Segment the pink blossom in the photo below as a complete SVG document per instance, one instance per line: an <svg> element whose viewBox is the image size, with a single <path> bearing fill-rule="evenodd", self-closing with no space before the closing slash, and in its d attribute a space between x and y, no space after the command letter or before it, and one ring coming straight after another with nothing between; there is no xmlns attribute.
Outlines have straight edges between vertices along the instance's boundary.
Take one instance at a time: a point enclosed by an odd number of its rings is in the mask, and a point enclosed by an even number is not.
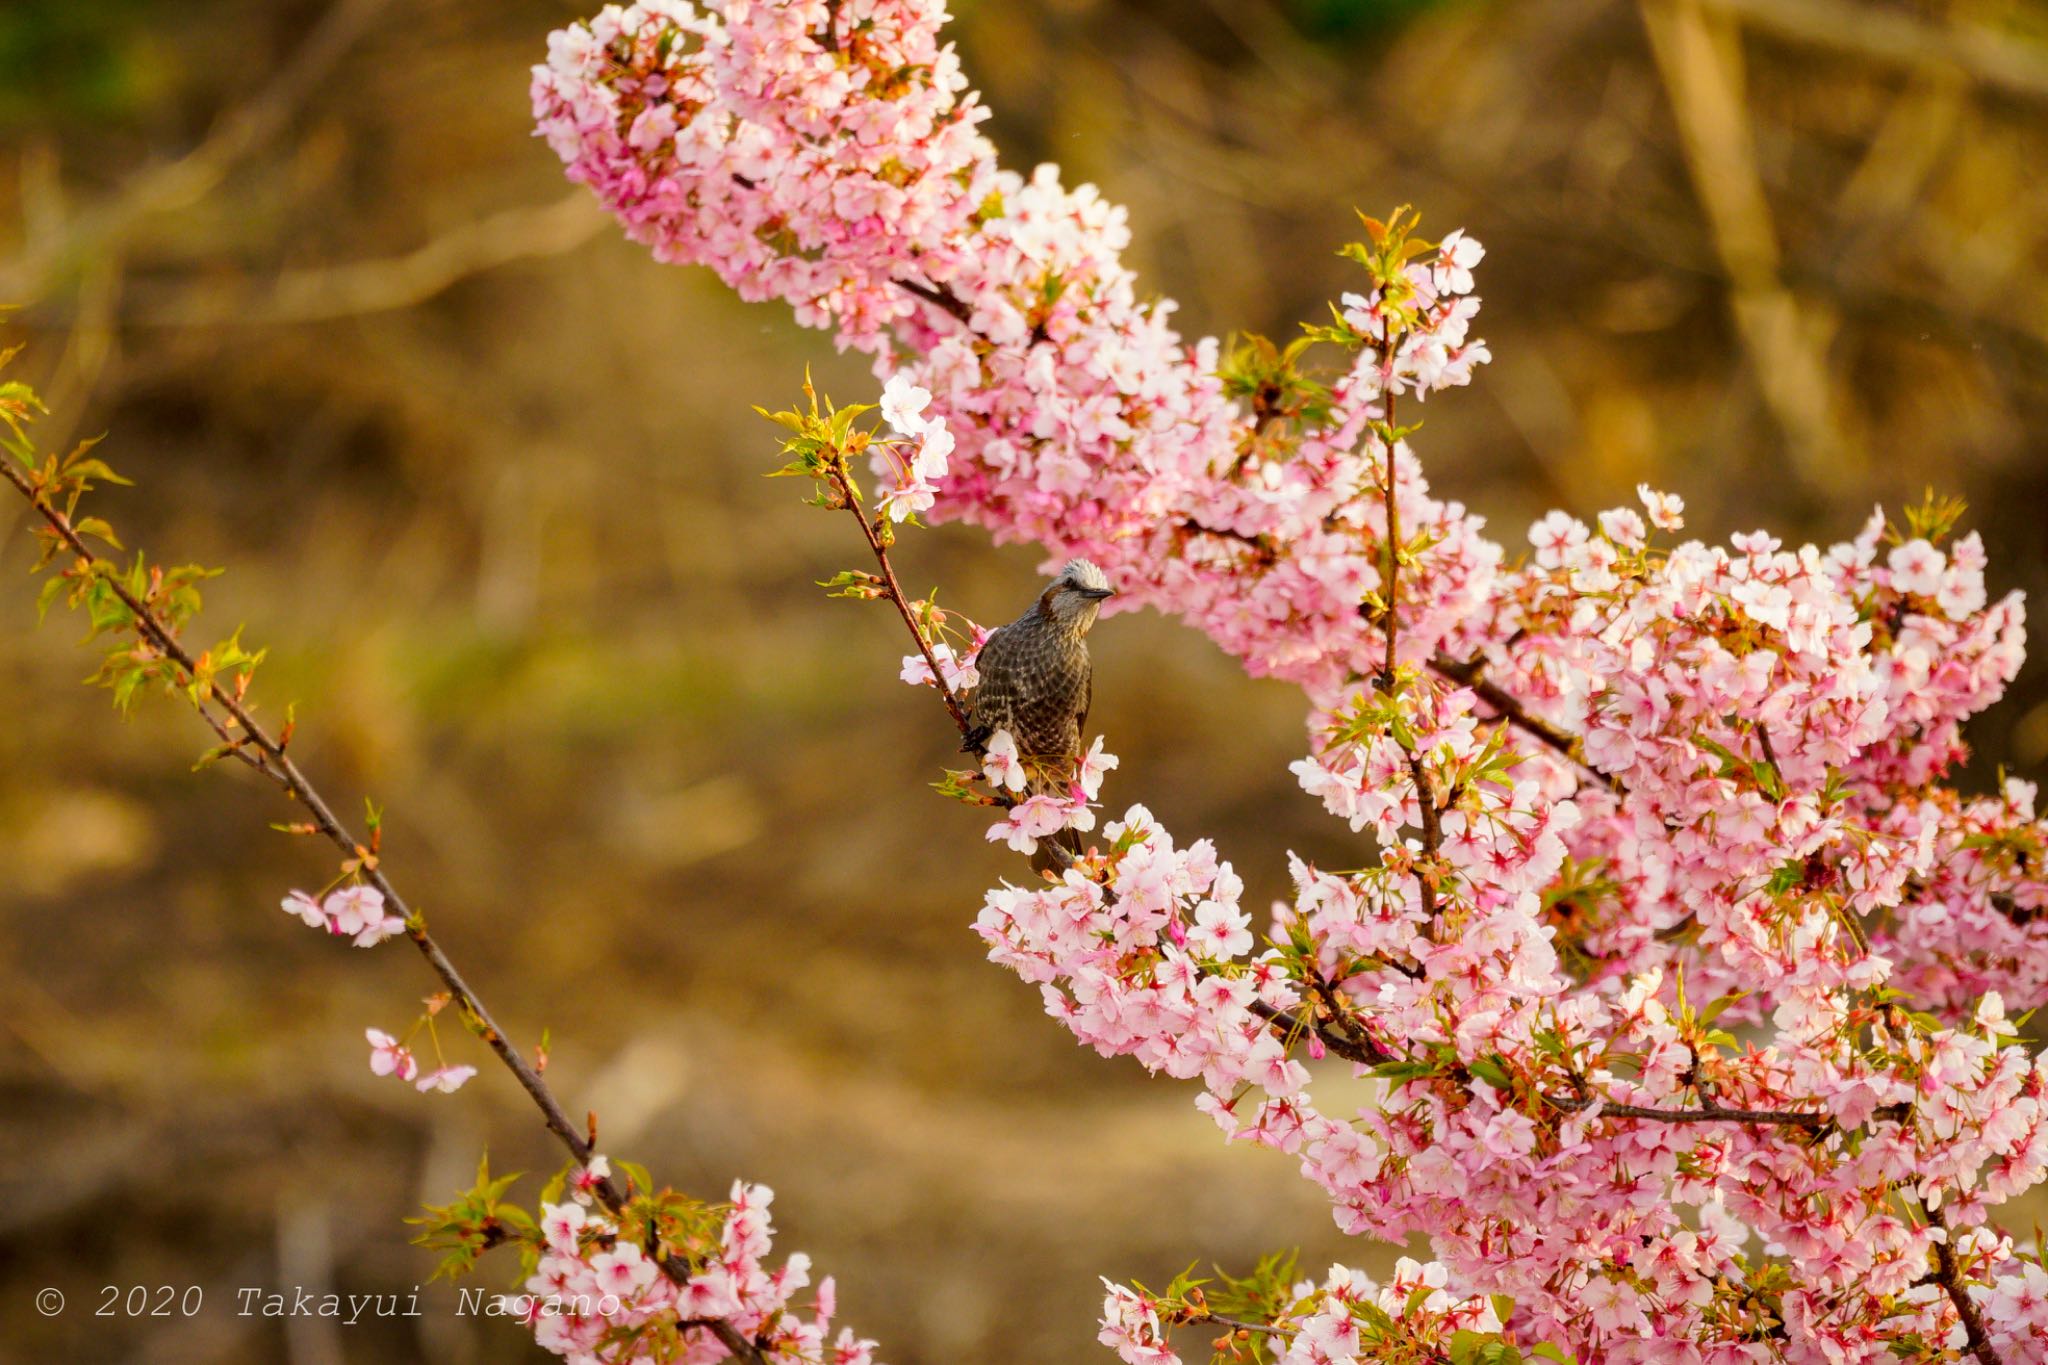
<svg viewBox="0 0 2048 1365"><path fill-rule="evenodd" d="M925 430L926 421L921 415L932 400L929 391L912 383L903 373L896 373L888 379L880 399L880 409L885 421L901 435L917 437Z"/></svg>
<svg viewBox="0 0 2048 1365"><path fill-rule="evenodd" d="M1086 830L1093 827L1093 816L1085 806L1048 795L1034 795L1008 809L1004 819L989 829L986 836L990 842L1006 841L1013 850L1026 853L1035 852L1038 841L1064 829Z"/></svg>
<svg viewBox="0 0 2048 1365"><path fill-rule="evenodd" d="M1651 524L1661 529L1675 531L1683 528L1684 500L1677 495L1653 490L1648 484L1639 484L1637 488L1638 497L1645 507Z"/></svg>
<svg viewBox="0 0 2048 1365"><path fill-rule="evenodd" d="M956 692L972 688L978 684L979 676L971 657L962 659L950 644L942 642L932 645L932 652L945 674L948 687ZM903 682L913 685L933 685L934 677L930 665L921 653L904 656L900 677Z"/></svg>
<svg viewBox="0 0 2048 1365"><path fill-rule="evenodd" d="M1105 752L1103 738L1099 735L1094 738L1089 749L1082 757L1077 769L1076 782L1081 794L1086 800L1093 801L1099 796L1101 784L1107 773L1120 766L1120 761L1116 755Z"/></svg>
<svg viewBox="0 0 2048 1365"><path fill-rule="evenodd" d="M1027 776L1023 762L1018 753L1014 739L1007 730L997 730L988 741L982 757L982 774L993 787L1020 793L1025 788Z"/></svg>
<svg viewBox="0 0 2048 1365"><path fill-rule="evenodd" d="M1887 560L1891 575L1891 585L1898 592L1932 598L1942 587L1944 572L1947 566L1945 556L1924 539L1915 539L1892 549Z"/></svg>
<svg viewBox="0 0 2048 1365"><path fill-rule="evenodd" d="M311 928L328 928L327 914L319 901L302 891L292 890L281 903L281 907L288 913L296 915Z"/></svg>
<svg viewBox="0 0 2048 1365"><path fill-rule="evenodd" d="M417 1064L413 1054L394 1037L378 1029L366 1029L366 1036L371 1046L370 1070L376 1075L395 1075L401 1080L412 1081L417 1072Z"/></svg>
<svg viewBox="0 0 2048 1365"><path fill-rule="evenodd" d="M569 1186L572 1196L578 1203L589 1204L596 1196L600 1187L611 1176L611 1168L607 1157L601 1154L594 1154L571 1175Z"/></svg>
<svg viewBox="0 0 2048 1365"><path fill-rule="evenodd" d="M467 1065L453 1066L444 1065L422 1075L413 1083L420 1092L437 1091L443 1093L452 1093L457 1090L476 1074L476 1067Z"/></svg>
<svg viewBox="0 0 2048 1365"><path fill-rule="evenodd" d="M322 909L332 932L352 938L355 946L368 947L405 931L403 918L385 913L385 898L376 888L364 885L349 885L329 893Z"/></svg>
<svg viewBox="0 0 2048 1365"><path fill-rule="evenodd" d="M552 1249L574 1255L580 1244L580 1236L588 1218L588 1212L583 1204L572 1202L564 1204L546 1204L542 1206L541 1231L547 1243Z"/></svg>

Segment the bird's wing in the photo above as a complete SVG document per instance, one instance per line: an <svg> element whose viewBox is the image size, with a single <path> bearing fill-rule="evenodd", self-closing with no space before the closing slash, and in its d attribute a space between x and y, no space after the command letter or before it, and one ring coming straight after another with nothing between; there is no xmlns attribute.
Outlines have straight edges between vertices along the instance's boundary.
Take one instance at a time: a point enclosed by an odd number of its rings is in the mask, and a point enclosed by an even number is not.
<svg viewBox="0 0 2048 1365"><path fill-rule="evenodd" d="M977 671L981 679L968 699L969 728L963 735L962 751L979 753L998 729L1014 729L1016 670L1014 656L1018 653L1019 637L1011 627L1005 626L991 633L977 657Z"/></svg>

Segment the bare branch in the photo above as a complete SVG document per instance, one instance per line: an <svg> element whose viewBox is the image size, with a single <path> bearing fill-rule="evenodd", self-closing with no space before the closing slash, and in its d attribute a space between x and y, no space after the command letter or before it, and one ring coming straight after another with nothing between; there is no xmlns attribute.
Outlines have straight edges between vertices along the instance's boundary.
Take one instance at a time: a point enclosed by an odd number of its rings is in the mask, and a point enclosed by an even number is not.
<svg viewBox="0 0 2048 1365"><path fill-rule="evenodd" d="M1931 72L1960 71L1979 84L2011 94L2038 99L2048 98L2048 51L2019 33L1960 21L1925 23L1906 10L1860 3L1856 0L1705 0L1710 7L1740 19L1758 31L1792 42Z"/></svg>
<svg viewBox="0 0 2048 1365"><path fill-rule="evenodd" d="M283 271L264 288L251 283L179 286L174 291L146 288L139 282L131 291L137 301L122 311L125 323L153 327L263 326L297 324L407 308L435 297L469 277L519 261L565 254L591 241L610 220L588 194L580 190L546 205L516 207L464 225L399 256Z"/></svg>

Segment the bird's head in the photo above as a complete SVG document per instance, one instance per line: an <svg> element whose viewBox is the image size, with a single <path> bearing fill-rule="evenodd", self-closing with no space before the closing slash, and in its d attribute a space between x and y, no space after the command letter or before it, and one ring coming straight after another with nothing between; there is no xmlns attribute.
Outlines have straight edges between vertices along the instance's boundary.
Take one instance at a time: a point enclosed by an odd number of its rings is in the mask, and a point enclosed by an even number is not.
<svg viewBox="0 0 2048 1365"><path fill-rule="evenodd" d="M1076 558L1069 561L1042 594L1041 607L1055 622L1077 634L1085 634L1095 621L1102 601L1115 594L1102 570L1087 559Z"/></svg>

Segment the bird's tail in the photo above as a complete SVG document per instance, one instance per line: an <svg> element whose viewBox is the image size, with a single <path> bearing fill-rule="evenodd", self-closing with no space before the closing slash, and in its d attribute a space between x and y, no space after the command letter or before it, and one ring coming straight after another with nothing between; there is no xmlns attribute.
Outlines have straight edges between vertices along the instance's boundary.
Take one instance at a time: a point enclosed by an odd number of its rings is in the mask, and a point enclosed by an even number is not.
<svg viewBox="0 0 2048 1365"><path fill-rule="evenodd" d="M1034 872L1058 875L1085 850L1080 832L1070 829L1064 829L1041 841L1030 859ZM1027 796L1050 795L1065 798L1068 794L1073 780L1075 761L1068 758L1027 763Z"/></svg>

